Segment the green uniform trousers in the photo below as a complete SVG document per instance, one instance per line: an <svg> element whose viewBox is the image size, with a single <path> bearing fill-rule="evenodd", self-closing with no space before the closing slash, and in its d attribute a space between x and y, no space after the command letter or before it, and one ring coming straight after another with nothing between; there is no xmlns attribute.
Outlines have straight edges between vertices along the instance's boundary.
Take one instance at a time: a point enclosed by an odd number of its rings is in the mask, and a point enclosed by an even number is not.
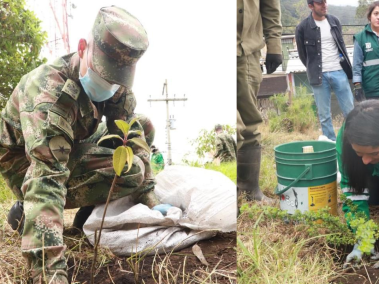
<svg viewBox="0 0 379 284"><path fill-rule="evenodd" d="M262 74L259 62L260 52L255 52L246 56L237 56L237 148L239 149L243 146L251 145L252 146L256 146L260 145L261 137L260 133L258 130L258 125L262 122L262 118L257 106L257 97L260 84L262 81Z"/></svg>

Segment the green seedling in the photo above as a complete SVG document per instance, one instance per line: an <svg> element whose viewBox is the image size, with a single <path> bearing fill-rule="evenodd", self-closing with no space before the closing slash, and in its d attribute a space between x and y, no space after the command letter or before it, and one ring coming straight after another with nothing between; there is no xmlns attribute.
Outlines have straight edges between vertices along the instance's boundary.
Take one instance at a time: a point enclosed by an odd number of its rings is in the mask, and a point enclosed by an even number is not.
<svg viewBox="0 0 379 284"><path fill-rule="evenodd" d="M132 125L138 120L135 118L128 123L122 120L115 120L117 127L122 131L123 137L114 134L105 136L100 139L97 144L99 145L102 141L109 139L118 139L122 141L122 145L117 147L113 155L113 166L115 174L108 196L105 206L99 233L95 232L95 241L93 261L91 268L91 284L95 283L94 282L94 269L96 261L97 255L97 249L100 242L101 234L106 213L107 209L117 178L117 177L121 176L123 170L126 164L128 165L125 174L131 169L133 161L134 154L132 149L129 145L133 144L138 147L142 148L150 153L150 149L147 143L143 139L135 137L135 135L142 135L141 131L137 131L131 130ZM133 136L134 138L128 139L129 136Z"/></svg>

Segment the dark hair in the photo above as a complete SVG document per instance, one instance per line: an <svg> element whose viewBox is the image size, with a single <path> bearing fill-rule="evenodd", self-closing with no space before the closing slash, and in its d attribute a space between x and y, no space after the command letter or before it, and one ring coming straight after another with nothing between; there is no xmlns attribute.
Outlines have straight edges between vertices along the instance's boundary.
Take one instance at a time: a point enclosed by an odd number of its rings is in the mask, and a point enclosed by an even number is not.
<svg viewBox="0 0 379 284"><path fill-rule="evenodd" d="M351 144L356 144L362 146L366 146L379 147L379 100L368 100L360 103L348 114L345 121L342 150L342 160L343 168L348 178L348 183L352 190L357 193L363 193L364 189L368 186L368 179L370 178L371 174L368 166L363 163L362 158L358 156L352 148Z"/></svg>
<svg viewBox="0 0 379 284"><path fill-rule="evenodd" d="M370 23L370 18L372 13L375 8L375 7L379 6L379 1L375 1L369 5L367 12L367 18Z"/></svg>

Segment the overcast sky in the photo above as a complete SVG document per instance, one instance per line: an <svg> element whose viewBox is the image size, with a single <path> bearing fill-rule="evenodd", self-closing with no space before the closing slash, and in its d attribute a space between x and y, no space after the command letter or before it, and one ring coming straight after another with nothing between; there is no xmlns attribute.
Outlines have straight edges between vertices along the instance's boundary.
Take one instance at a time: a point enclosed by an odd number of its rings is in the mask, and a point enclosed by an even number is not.
<svg viewBox="0 0 379 284"><path fill-rule="evenodd" d="M137 98L137 105L136 112L148 115L152 120L156 128L156 134L155 145L163 151L167 150L165 129L166 121L166 106L164 102L147 103L148 98L162 98L162 91L163 83L168 79L168 91L169 97L187 97L188 102L169 103L170 115L175 116L177 129L170 132L171 136L174 162L180 162L184 154L191 150L188 141L196 138L199 131L203 128L210 130L218 123L223 124L235 125L236 119L236 90L235 31L236 27L235 12L235 1L223 1L221 6L219 0L198 0L188 1L166 0L90 0L82 1L67 0L69 4L75 4L75 9L70 9L73 18L69 18L69 32L71 51L76 51L77 45L80 38L85 38L90 30L99 9L104 6L116 5L123 8L138 18L146 30L148 35L150 44L147 51L138 63L133 89ZM47 0L29 0L33 8L45 24L51 26L52 13ZM58 4L62 1L54 1Z"/></svg>

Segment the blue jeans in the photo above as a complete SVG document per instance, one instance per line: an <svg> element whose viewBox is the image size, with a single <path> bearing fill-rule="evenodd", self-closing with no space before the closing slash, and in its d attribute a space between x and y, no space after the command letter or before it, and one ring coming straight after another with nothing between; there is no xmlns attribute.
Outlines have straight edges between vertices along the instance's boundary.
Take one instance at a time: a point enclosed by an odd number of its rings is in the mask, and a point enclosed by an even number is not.
<svg viewBox="0 0 379 284"><path fill-rule="evenodd" d="M344 117L352 110L354 106L353 101L353 96L347 76L343 70L337 70L339 71L323 72L322 84L320 85L312 86L313 90L319 118L323 134L330 139L334 141L336 140L335 133L333 129L331 111L331 91L333 90L336 96Z"/></svg>

